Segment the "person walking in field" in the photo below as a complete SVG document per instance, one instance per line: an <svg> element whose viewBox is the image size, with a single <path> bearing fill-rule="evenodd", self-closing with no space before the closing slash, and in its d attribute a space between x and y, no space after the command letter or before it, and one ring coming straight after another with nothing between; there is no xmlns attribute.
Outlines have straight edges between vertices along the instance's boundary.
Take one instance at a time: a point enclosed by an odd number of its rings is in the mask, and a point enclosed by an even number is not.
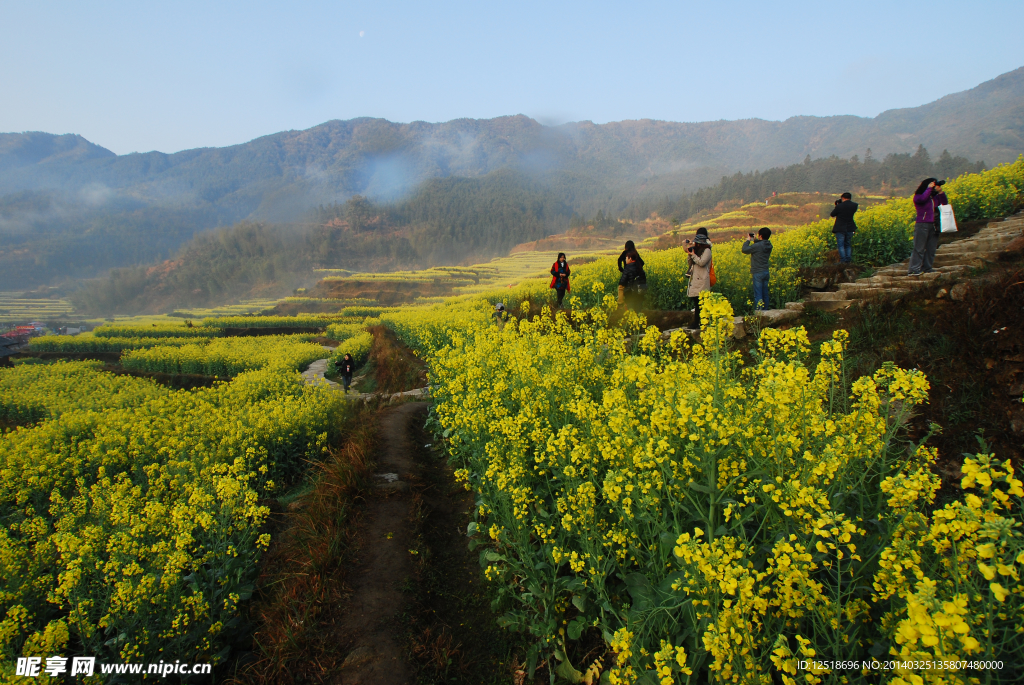
<svg viewBox="0 0 1024 685"><path fill-rule="evenodd" d="M571 271L570 267L568 266L565 253L559 252L556 261L553 265L550 272L552 277L550 288L555 290L557 295L557 307L561 308L565 294L570 290L569 279Z"/></svg>
<svg viewBox="0 0 1024 685"><path fill-rule="evenodd" d="M497 326L499 331L503 330L505 323L509 320L509 315L503 302L498 302L495 306L494 311L491 316Z"/></svg>
<svg viewBox="0 0 1024 685"><path fill-rule="evenodd" d="M744 242L741 249L742 253L751 255L751 269L755 310L764 310L770 308L769 288L770 276L770 255L773 247L770 241L771 230L767 227L762 227L756 234L750 232L748 240Z"/></svg>
<svg viewBox="0 0 1024 685"><path fill-rule="evenodd" d="M624 304L629 308L635 311L642 310L643 296L647 286L646 275L644 268L644 262L635 248L625 253L625 261L619 283L619 303Z"/></svg>
<svg viewBox="0 0 1024 685"><path fill-rule="evenodd" d="M339 367L340 372L343 380L344 392L348 394L351 385L355 367L355 363L350 353L346 353L343 358Z"/></svg>
<svg viewBox="0 0 1024 685"><path fill-rule="evenodd" d="M915 192L913 199L916 210L916 219L912 252L908 266L908 275L913 276L932 272L939 232L937 207L949 202L941 188L942 182L930 177L923 180Z"/></svg>
<svg viewBox="0 0 1024 685"><path fill-rule="evenodd" d="M628 239L625 244L623 252L619 256L617 262L618 269L620 273L624 273L627 257L631 252L636 253L634 242ZM620 278L618 290L618 302L620 305L625 304L625 286ZM640 260L641 268L644 262Z"/></svg>
<svg viewBox="0 0 1024 685"><path fill-rule="evenodd" d="M697 229L693 245L686 248L690 279L686 294L692 301L694 305L694 320L692 329L701 329L699 296L701 292L710 290L712 286L711 277L713 266L711 246L706 228L702 227Z"/></svg>
<svg viewBox="0 0 1024 685"><path fill-rule="evenodd" d="M841 263L852 263L852 241L853 235L857 228L853 217L858 208L858 204L852 201L852 193L844 192L836 202L835 206L830 215L836 219L832 231L835 235Z"/></svg>

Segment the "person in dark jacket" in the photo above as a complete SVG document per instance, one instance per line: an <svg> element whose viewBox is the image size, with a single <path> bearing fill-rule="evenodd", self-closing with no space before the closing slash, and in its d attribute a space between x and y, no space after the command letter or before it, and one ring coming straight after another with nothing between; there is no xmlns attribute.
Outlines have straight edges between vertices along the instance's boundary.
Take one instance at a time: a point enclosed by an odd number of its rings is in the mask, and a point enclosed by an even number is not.
<svg viewBox="0 0 1024 685"><path fill-rule="evenodd" d="M932 271L939 233L937 218L937 207L942 204L948 204L948 200L941 188L941 183L931 177L923 180L915 192L913 199L916 210L916 218L913 248L908 267L908 275L915 276Z"/></svg>
<svg viewBox="0 0 1024 685"><path fill-rule="evenodd" d="M619 284L619 302L626 305L635 311L640 311L642 307L643 296L647 286L644 268L644 262L634 248L625 255L625 262Z"/></svg>
<svg viewBox="0 0 1024 685"><path fill-rule="evenodd" d="M344 391L347 394L351 385L355 367L355 363L350 353L346 353L338 366L340 372L343 380Z"/></svg>
<svg viewBox="0 0 1024 685"><path fill-rule="evenodd" d="M830 215L836 219L832 231L835 235L841 263L852 263L852 240L853 234L857 229L853 217L858 208L858 204L852 201L852 193L846 192L841 195L840 199L836 201L835 206Z"/></svg>
<svg viewBox="0 0 1024 685"><path fill-rule="evenodd" d="M571 272L570 266L568 266L565 253L560 252L550 271L552 278L550 288L555 289L557 296L557 306L561 308L566 292L570 291L569 277Z"/></svg>
<svg viewBox="0 0 1024 685"><path fill-rule="evenodd" d="M633 240L625 242L625 248L618 258L617 265L619 270L623 275L620 279L618 290L618 301L619 305L626 304L626 286L632 283L637 289L646 289L646 276L643 270L644 262L637 252ZM625 274L628 268L630 275ZM632 268L628 265L632 263Z"/></svg>
<svg viewBox="0 0 1024 685"><path fill-rule="evenodd" d="M770 273L770 255L773 247L770 241L771 230L767 227L762 227L756 234L751 233L748 240L744 242L741 248L742 253L751 255L751 271L753 283L754 301L755 309L770 309L769 289Z"/></svg>
<svg viewBox="0 0 1024 685"><path fill-rule="evenodd" d="M626 258L629 253L636 251L634 242L632 240L628 240L625 244L623 252L619 256L617 262L618 269L622 274L626 262Z"/></svg>

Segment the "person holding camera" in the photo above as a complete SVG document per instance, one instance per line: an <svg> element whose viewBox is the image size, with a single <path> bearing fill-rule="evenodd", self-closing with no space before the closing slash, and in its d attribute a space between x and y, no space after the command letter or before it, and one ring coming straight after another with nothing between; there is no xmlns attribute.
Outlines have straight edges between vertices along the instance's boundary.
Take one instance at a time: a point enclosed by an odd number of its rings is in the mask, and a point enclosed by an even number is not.
<svg viewBox="0 0 1024 685"><path fill-rule="evenodd" d="M769 269L771 252L773 247L770 241L771 230L767 227L763 227L756 233L748 234L749 238L741 248L742 253L750 255L755 309L770 309L769 289L770 273Z"/></svg>
<svg viewBox="0 0 1024 685"><path fill-rule="evenodd" d="M835 217L835 223L832 231L835 235L841 263L852 263L852 240L853 234L857 229L853 217L858 208L858 204L852 201L852 194L845 191L835 203L835 207L831 212L830 216Z"/></svg>
<svg viewBox="0 0 1024 685"><path fill-rule="evenodd" d="M693 242L685 240L690 279L687 294L694 306L694 321L693 328L701 329L699 293L711 290L712 255L711 246L706 228L700 227L697 231Z"/></svg>
<svg viewBox="0 0 1024 685"><path fill-rule="evenodd" d="M908 276L916 276L933 271L933 265L940 231L937 208L940 205L949 203L941 187L945 182L930 177L922 181L915 192L913 199L916 210L916 219L913 243L913 250L909 261Z"/></svg>

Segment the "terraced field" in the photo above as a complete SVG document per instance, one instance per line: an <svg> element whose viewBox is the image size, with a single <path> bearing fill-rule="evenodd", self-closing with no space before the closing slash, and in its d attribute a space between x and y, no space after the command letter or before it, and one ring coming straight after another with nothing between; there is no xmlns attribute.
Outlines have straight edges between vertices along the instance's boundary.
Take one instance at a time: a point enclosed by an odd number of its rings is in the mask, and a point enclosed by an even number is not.
<svg viewBox="0 0 1024 685"><path fill-rule="evenodd" d="M11 292L0 292L0 323L19 323L34 320L44 321L71 315L73 311L73 307L69 301L62 299L36 298L24 298L22 292Z"/></svg>

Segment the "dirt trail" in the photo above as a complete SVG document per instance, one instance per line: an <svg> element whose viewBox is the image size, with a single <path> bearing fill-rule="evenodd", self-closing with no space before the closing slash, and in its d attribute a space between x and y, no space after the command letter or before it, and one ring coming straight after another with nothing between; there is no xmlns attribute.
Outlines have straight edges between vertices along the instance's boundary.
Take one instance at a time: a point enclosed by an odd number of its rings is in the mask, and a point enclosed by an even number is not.
<svg viewBox="0 0 1024 685"><path fill-rule="evenodd" d="M397 406L386 413L380 422L380 445L375 474L397 474L397 480L378 479L376 491L368 497L361 517L365 524L360 534L355 568L349 574L352 593L341 628L345 643L338 646L348 652L338 682L347 685L401 685L414 682L414 670L407 662L399 616L405 609L403 587L413 573L410 550L415 547L414 528L415 504L410 492L409 480L418 480L419 470L413 455L417 446L411 440L425 419L428 403L412 402Z"/></svg>

